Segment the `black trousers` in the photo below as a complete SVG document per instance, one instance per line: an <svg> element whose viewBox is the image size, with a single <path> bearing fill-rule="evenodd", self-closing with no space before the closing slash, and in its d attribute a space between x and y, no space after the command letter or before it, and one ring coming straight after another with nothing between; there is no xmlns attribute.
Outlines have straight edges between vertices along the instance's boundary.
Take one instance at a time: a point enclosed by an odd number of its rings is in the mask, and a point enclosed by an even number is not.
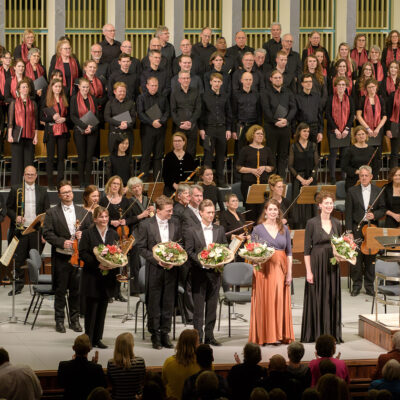
<svg viewBox="0 0 400 400"><path fill-rule="evenodd" d="M185 134L187 139L187 141L186 152L190 154L194 159L196 156L197 143L198 135L198 128L196 124L191 130L186 130L180 129L178 125L177 127L174 123L174 128L173 132L175 132L179 131Z"/></svg>
<svg viewBox="0 0 400 400"><path fill-rule="evenodd" d="M181 286L185 289L184 296L184 300L183 304L185 316L187 321L189 320L193 320L193 312L194 308L193 299L192 289L191 270L190 261L189 261L183 265L179 268L178 278L180 286Z"/></svg>
<svg viewBox="0 0 400 400"><path fill-rule="evenodd" d="M72 266L69 262L70 257L67 255L57 254L52 257L53 275L53 284L55 291L55 300L54 304L55 308L55 321L63 321L65 316L64 310L65 306L65 297L68 290L68 302L71 322L79 319L79 291L80 269Z"/></svg>
<svg viewBox="0 0 400 400"><path fill-rule="evenodd" d="M33 165L34 155L34 147L32 139L21 138L19 143L11 143L11 153L12 157L11 168L11 185L21 184L25 167L29 165Z"/></svg>
<svg viewBox="0 0 400 400"><path fill-rule="evenodd" d="M175 267L169 270L163 268L159 266L151 265L147 265L146 268L149 268L146 275L148 278L146 297L148 317L148 330L153 335L164 335L169 333L171 328L172 318L175 304L175 300L177 285L177 275L178 269Z"/></svg>
<svg viewBox="0 0 400 400"><path fill-rule="evenodd" d="M205 128L206 134L206 141L208 136L210 140L210 147L207 145L204 146L204 165L212 167L212 162L214 157L215 161L216 179L217 183L225 183L224 172L224 163L226 152L227 145L226 136L226 129L224 124L223 126L213 127L210 126ZM215 152L215 158L214 155L214 150Z"/></svg>
<svg viewBox="0 0 400 400"><path fill-rule="evenodd" d="M353 289L361 289L364 276L364 286L366 290L370 291L374 291L375 267L375 255L366 255L359 251L356 264L351 267L351 278L353 282Z"/></svg>
<svg viewBox="0 0 400 400"><path fill-rule="evenodd" d="M47 152L47 159L46 170L48 178L48 185L53 187L54 183L53 175L55 156L55 147L57 144L57 184L64 179L65 161L67 157L68 143L68 133L63 134L58 136L54 136L53 134L49 134L48 140L46 144Z"/></svg>
<svg viewBox="0 0 400 400"><path fill-rule="evenodd" d="M215 325L220 286L221 286L221 273L212 270L199 268L198 266L192 268L192 287L194 306L193 322L194 328L198 331L200 340L213 338L213 333ZM204 327L204 336L203 333L203 325Z"/></svg>
<svg viewBox="0 0 400 400"><path fill-rule="evenodd" d="M281 128L275 126L274 124L267 123L265 124L266 138L266 144L271 150L272 154L275 159L275 163L277 170L277 172L284 180L286 175L286 170L288 163L288 159L290 139L291 134L290 130L290 126L288 126Z"/></svg>
<svg viewBox="0 0 400 400"><path fill-rule="evenodd" d="M143 180L145 182L147 182L150 167L151 163L151 155L153 155L153 174L154 180L157 176L158 172L162 171L161 170L162 160L164 154L165 132L165 126L157 129L153 127L148 125L142 124L140 133L141 133L142 152L141 165L141 172L144 173Z"/></svg>
<svg viewBox="0 0 400 400"><path fill-rule="evenodd" d="M74 131L74 138L77 150L78 156L78 165L79 181L80 185L86 186L90 183L91 179L92 165L92 158L94 154L98 137L98 131L88 134L82 134L78 132Z"/></svg>
<svg viewBox="0 0 400 400"><path fill-rule="evenodd" d="M86 304L86 308L84 316L84 322L85 332L89 337L92 345L96 344L102 339L103 335L105 319L108 305L108 298L95 298L86 296L85 299Z"/></svg>

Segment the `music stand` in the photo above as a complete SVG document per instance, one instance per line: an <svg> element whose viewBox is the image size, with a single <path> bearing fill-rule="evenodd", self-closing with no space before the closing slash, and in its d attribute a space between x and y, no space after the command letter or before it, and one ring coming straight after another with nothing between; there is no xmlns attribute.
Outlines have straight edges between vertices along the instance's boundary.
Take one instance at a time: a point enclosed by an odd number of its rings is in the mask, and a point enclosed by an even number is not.
<svg viewBox="0 0 400 400"><path fill-rule="evenodd" d="M26 235L28 234L36 231L38 233L37 237L37 241L38 251L40 254L40 238L39 229L43 226L45 215L45 213L41 213L43 214L39 214L35 219L22 233L22 235ZM37 228L37 224L40 224L39 228L38 226Z"/></svg>
<svg viewBox="0 0 400 400"><path fill-rule="evenodd" d="M316 203L315 198L315 196L318 190L318 186L303 186L300 191L300 195L297 201L297 204L314 204Z"/></svg>
<svg viewBox="0 0 400 400"><path fill-rule="evenodd" d="M366 247L371 253L375 253L381 250L385 250L385 254L389 250L395 250L400 251L400 243L399 239L400 233L400 228L386 228L368 227L366 234Z"/></svg>
<svg viewBox="0 0 400 400"><path fill-rule="evenodd" d="M265 192L268 186L268 184L254 184L249 187L246 202L248 204L263 204L265 200L264 195Z"/></svg>

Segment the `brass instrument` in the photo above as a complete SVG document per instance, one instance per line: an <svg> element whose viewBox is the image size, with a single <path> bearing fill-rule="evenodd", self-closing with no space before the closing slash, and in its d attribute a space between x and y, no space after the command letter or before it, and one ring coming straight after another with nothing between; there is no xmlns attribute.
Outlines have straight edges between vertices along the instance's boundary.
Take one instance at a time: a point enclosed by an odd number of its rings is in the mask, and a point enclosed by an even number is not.
<svg viewBox="0 0 400 400"><path fill-rule="evenodd" d="M15 222L15 226L17 230L24 230L23 217L24 219L25 198L25 182L23 179L22 186L22 187L17 189L16 196L16 220L18 216L22 217L22 218L21 222Z"/></svg>

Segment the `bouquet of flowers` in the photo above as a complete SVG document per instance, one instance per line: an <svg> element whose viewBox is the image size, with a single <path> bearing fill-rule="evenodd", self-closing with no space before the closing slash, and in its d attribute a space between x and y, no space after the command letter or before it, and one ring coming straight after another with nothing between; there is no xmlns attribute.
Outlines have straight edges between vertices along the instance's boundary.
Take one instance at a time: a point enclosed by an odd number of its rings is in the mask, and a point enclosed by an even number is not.
<svg viewBox="0 0 400 400"><path fill-rule="evenodd" d="M186 252L178 243L170 241L171 242L166 242L160 243L156 245L152 248L153 256L157 261L168 264L172 267L173 266L181 266L187 261L188 257Z"/></svg>
<svg viewBox="0 0 400 400"><path fill-rule="evenodd" d="M250 262L258 265L264 263L270 259L275 252L275 250L273 247L269 247L266 243L249 242L244 245L244 247L239 250L239 255L243 258L250 261Z"/></svg>
<svg viewBox="0 0 400 400"><path fill-rule="evenodd" d="M341 261L348 262L354 265L356 264L357 250L357 244L347 235L345 234L338 237L336 236L332 236L331 241L334 256L330 260L331 264L334 265Z"/></svg>
<svg viewBox="0 0 400 400"><path fill-rule="evenodd" d="M206 268L215 268L221 270L225 264L231 262L234 258L234 253L225 245L217 243L211 243L202 250L198 255L198 259L201 264Z"/></svg>
<svg viewBox="0 0 400 400"><path fill-rule="evenodd" d="M123 253L120 247L116 244L112 245L108 245L100 244L98 247L94 247L93 251L96 257L100 264L105 266L111 269L118 268L125 266L128 262L127 256ZM101 270L103 275L107 275L109 271L105 270Z"/></svg>

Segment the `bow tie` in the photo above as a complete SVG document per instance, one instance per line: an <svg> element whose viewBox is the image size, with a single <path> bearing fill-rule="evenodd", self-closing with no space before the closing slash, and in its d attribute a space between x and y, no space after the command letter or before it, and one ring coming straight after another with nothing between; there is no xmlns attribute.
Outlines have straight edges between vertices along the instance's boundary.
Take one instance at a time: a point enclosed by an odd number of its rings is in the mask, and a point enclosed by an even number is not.
<svg viewBox="0 0 400 400"><path fill-rule="evenodd" d="M212 225L208 226L205 226L203 227L204 231L212 231L213 229Z"/></svg>
<svg viewBox="0 0 400 400"><path fill-rule="evenodd" d="M166 220L167 221L161 220L157 222L159 223L158 224L161 226L168 226L168 221Z"/></svg>
<svg viewBox="0 0 400 400"><path fill-rule="evenodd" d="M72 212L72 206L65 206L64 204L63 208L64 212Z"/></svg>
<svg viewBox="0 0 400 400"><path fill-rule="evenodd" d="M34 191L34 187L32 186L26 186L26 190L33 191Z"/></svg>

